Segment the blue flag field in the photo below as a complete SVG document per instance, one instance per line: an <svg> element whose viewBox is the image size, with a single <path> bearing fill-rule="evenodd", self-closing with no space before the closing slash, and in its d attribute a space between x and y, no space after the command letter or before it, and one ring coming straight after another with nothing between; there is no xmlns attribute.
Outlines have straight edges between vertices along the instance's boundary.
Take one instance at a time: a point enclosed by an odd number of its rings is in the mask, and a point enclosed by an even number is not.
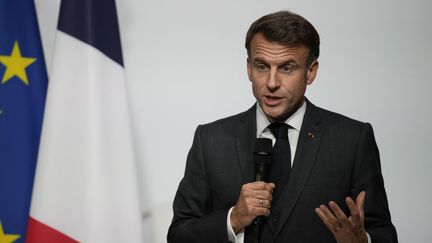
<svg viewBox="0 0 432 243"><path fill-rule="evenodd" d="M1 0L0 5L0 242L25 242L25 235L29 213L29 209L41 130L47 84L47 76L33 0Z"/></svg>

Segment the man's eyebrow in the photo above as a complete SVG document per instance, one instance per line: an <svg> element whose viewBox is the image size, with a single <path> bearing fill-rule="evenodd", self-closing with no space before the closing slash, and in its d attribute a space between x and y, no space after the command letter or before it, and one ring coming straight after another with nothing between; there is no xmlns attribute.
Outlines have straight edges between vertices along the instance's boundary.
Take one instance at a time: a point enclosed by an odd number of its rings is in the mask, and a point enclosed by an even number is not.
<svg viewBox="0 0 432 243"><path fill-rule="evenodd" d="M262 63L266 64L267 62L263 59L259 57L257 57L253 59L253 63L255 64L258 63Z"/></svg>
<svg viewBox="0 0 432 243"><path fill-rule="evenodd" d="M280 65L278 66L281 67L288 65L291 65L297 67L295 66L299 66L299 64L294 60L289 60L285 62L284 62Z"/></svg>
<svg viewBox="0 0 432 243"><path fill-rule="evenodd" d="M279 65L277 66L293 65L298 65L298 64L295 60L291 59L289 59L283 62ZM268 62L263 59L259 57L257 57L253 59L253 62L254 64L259 63L268 64Z"/></svg>

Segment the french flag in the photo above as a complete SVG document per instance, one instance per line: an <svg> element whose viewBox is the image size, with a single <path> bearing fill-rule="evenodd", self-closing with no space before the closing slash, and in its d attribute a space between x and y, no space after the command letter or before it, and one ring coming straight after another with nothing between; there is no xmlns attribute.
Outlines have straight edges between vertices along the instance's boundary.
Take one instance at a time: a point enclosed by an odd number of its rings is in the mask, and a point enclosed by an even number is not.
<svg viewBox="0 0 432 243"><path fill-rule="evenodd" d="M26 243L66 242L88 242L92 243L129 242L143 242L141 212L140 208L132 132L116 9L115 0L62 0L61 5L52 68L49 83L38 159Z"/></svg>

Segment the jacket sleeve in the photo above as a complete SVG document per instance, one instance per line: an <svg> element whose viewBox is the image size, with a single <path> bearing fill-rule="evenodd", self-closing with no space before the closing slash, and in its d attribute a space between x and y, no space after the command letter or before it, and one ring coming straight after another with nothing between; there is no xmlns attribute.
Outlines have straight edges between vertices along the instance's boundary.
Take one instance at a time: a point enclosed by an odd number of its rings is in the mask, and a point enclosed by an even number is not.
<svg viewBox="0 0 432 243"><path fill-rule="evenodd" d="M167 239L169 243L182 243L186 242L190 243L199 242L228 242L227 224L226 223L229 208L220 209L214 210L211 199L212 197L207 176L205 156L203 150L203 142L201 132L202 128L200 125L195 132L193 143L188 155L185 172L184 176L179 185L173 204L173 210L174 214L172 222L169 228Z"/></svg>
<svg viewBox="0 0 432 243"><path fill-rule="evenodd" d="M365 227L371 238L372 243L397 243L397 235L396 230L391 221L387 198L384 186L384 182L382 177L379 153L374 136L372 126L366 123L360 133L355 159L355 165L353 177L353 182L351 195L355 196L363 190L366 192L365 203L364 208L365 212Z"/></svg>

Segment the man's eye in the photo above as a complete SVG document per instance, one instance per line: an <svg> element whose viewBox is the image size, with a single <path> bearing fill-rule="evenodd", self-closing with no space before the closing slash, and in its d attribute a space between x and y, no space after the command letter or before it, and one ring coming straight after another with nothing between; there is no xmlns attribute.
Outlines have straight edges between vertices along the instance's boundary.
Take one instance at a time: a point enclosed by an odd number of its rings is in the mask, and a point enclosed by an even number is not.
<svg viewBox="0 0 432 243"><path fill-rule="evenodd" d="M288 73L292 72L294 68L293 67L289 65L286 65L284 66L280 69L284 72Z"/></svg>
<svg viewBox="0 0 432 243"><path fill-rule="evenodd" d="M267 66L263 64L257 64L256 67L259 71L267 71Z"/></svg>

